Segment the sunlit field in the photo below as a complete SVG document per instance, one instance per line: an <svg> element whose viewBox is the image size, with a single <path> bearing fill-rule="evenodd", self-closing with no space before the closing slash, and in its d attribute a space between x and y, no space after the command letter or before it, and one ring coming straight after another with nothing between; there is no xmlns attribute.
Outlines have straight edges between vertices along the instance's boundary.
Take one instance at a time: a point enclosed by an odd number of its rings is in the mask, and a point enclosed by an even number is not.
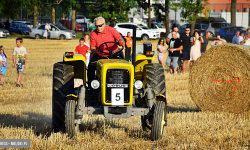
<svg viewBox="0 0 250 150"><path fill-rule="evenodd" d="M27 64L23 74L23 81L24 87L16 87L17 74L12 62L12 52L15 45L15 38L8 38L6 39L0 39L0 45L4 46L9 56L8 63L7 73L4 77L4 87L0 87L0 139L31 139L31 149L50 149L146 149L245 149L249 149L250 139L250 120L249 114L244 114L238 115L226 113L219 113L203 112L199 110L191 99L188 91L189 87L188 83L189 71L185 74L180 74L174 75L169 73L169 69L167 68L165 72L168 107L167 126L165 127L162 140L154 142L150 140L150 132L143 132L140 126L140 117L137 116L126 119L106 119L102 116L84 116L82 123L80 127L80 132L75 139L68 138L66 134L60 133L53 133L51 125L52 119L52 76L53 64L59 61L62 61L62 57L65 51L74 51L78 43L78 39L70 40L48 40L42 39L38 40L32 39L24 39L23 46L27 48L28 56ZM151 42L154 51L158 40L146 41ZM137 44L142 44L142 41L137 41ZM164 60L168 57L166 52ZM158 64L158 59L154 61Z"/></svg>

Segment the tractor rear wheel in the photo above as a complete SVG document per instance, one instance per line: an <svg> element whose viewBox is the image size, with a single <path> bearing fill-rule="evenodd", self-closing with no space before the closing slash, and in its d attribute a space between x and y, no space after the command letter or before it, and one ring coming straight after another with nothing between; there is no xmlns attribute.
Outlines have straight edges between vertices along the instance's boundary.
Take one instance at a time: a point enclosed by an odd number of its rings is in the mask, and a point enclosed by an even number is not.
<svg viewBox="0 0 250 150"><path fill-rule="evenodd" d="M76 103L74 100L70 100L66 102L65 111L65 121L66 133L70 136L68 137L73 137L77 135L77 133L79 130L79 124L76 123L75 115Z"/></svg>
<svg viewBox="0 0 250 150"><path fill-rule="evenodd" d="M151 130L151 140L154 141L161 139L163 134L164 128L166 122L165 121L165 114L166 110L165 112L166 107L165 106L165 102L161 101L157 101L155 105L154 106L153 120Z"/></svg>
<svg viewBox="0 0 250 150"><path fill-rule="evenodd" d="M52 125L55 133L56 132L61 131L65 131L65 105L67 101L67 95L70 94L74 93L74 67L71 65L66 64L62 62L59 62L54 64L53 73L53 82L52 109Z"/></svg>

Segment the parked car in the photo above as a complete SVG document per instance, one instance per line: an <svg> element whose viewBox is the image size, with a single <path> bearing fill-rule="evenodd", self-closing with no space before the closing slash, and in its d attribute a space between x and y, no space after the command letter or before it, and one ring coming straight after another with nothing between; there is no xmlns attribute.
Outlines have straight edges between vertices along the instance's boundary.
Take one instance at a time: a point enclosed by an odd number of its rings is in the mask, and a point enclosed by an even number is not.
<svg viewBox="0 0 250 150"><path fill-rule="evenodd" d="M246 35L247 30L246 28L239 26L231 26L229 27L222 27L219 32L219 33L221 37L222 38L229 42L232 42L232 39L237 31L243 31L245 36L245 33Z"/></svg>
<svg viewBox="0 0 250 150"><path fill-rule="evenodd" d="M199 17L196 19L196 23L203 23L207 24L215 22L225 22L226 24L226 20L222 17Z"/></svg>
<svg viewBox="0 0 250 150"><path fill-rule="evenodd" d="M199 23L195 23L195 29L199 29L197 30L199 31L201 36L205 35L205 31L208 26L207 24ZM191 24L186 24L182 25L179 29L179 34L185 34L185 31L186 27L190 27L191 29Z"/></svg>
<svg viewBox="0 0 250 150"><path fill-rule="evenodd" d="M224 22L213 22L208 24L208 29L207 27L206 32L210 32L211 33L211 37L216 36L218 33L219 35L219 32L222 27L225 27L230 26L228 23Z"/></svg>
<svg viewBox="0 0 250 150"><path fill-rule="evenodd" d="M70 20L62 19L61 18L59 22L62 24L62 25L68 29L72 29L72 21ZM76 31L81 31L82 25L78 23L76 23Z"/></svg>
<svg viewBox="0 0 250 150"><path fill-rule="evenodd" d="M136 25L136 38L141 38L143 40L155 39L160 38L160 32L156 30L150 29L145 26L141 24L135 23L119 23L117 24L116 24L114 28L123 36L126 36L128 31L129 32L130 32L132 36L133 34L133 26Z"/></svg>
<svg viewBox="0 0 250 150"><path fill-rule="evenodd" d="M8 30L1 28L0 29L0 37L8 37L10 35Z"/></svg>
<svg viewBox="0 0 250 150"><path fill-rule="evenodd" d="M76 33L74 31L67 29L63 26L59 24L52 24L50 23L51 28L50 33L50 38L61 39L61 40L68 39L72 39L76 37ZM42 24L35 28L32 28L32 32L30 33L30 37L38 39L43 38L43 37L45 30L45 25L47 24Z"/></svg>
<svg viewBox="0 0 250 150"><path fill-rule="evenodd" d="M22 23L10 23L10 27L9 31L10 33L14 32L22 35L25 34L23 35L27 35L31 32L32 32L30 28L26 25Z"/></svg>
<svg viewBox="0 0 250 150"><path fill-rule="evenodd" d="M12 23L22 23L27 25L30 29L33 28L33 21L15 21Z"/></svg>
<svg viewBox="0 0 250 150"><path fill-rule="evenodd" d="M164 36L166 32L166 28L162 27L160 23L154 22L152 22L151 25L151 29L153 29L159 31L162 38Z"/></svg>

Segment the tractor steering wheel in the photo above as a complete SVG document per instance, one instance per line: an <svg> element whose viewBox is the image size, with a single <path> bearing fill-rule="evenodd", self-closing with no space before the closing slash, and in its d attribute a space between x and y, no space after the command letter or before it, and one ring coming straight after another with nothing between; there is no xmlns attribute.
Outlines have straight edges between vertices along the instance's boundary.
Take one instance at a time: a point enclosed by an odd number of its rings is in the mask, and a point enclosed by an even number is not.
<svg viewBox="0 0 250 150"><path fill-rule="evenodd" d="M117 42L105 42L100 45L98 49L97 53L103 57L106 55L109 55L111 60L113 58L113 54L114 55L122 51L123 49L123 47L120 49L118 47L118 50L114 52L110 50L107 44L110 43L114 43L118 45L119 46L123 46L123 45L123 43L120 43L119 41ZM109 52L107 53L108 52L104 52L100 51L100 47L105 44Z"/></svg>

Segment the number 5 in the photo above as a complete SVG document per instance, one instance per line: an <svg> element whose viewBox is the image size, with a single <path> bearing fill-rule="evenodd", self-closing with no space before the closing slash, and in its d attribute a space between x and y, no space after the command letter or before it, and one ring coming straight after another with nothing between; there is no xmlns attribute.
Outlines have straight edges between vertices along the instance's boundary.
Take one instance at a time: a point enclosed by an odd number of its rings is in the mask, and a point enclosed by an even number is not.
<svg viewBox="0 0 250 150"><path fill-rule="evenodd" d="M116 99L114 100L119 101L121 99L120 94L121 93L116 93Z"/></svg>

